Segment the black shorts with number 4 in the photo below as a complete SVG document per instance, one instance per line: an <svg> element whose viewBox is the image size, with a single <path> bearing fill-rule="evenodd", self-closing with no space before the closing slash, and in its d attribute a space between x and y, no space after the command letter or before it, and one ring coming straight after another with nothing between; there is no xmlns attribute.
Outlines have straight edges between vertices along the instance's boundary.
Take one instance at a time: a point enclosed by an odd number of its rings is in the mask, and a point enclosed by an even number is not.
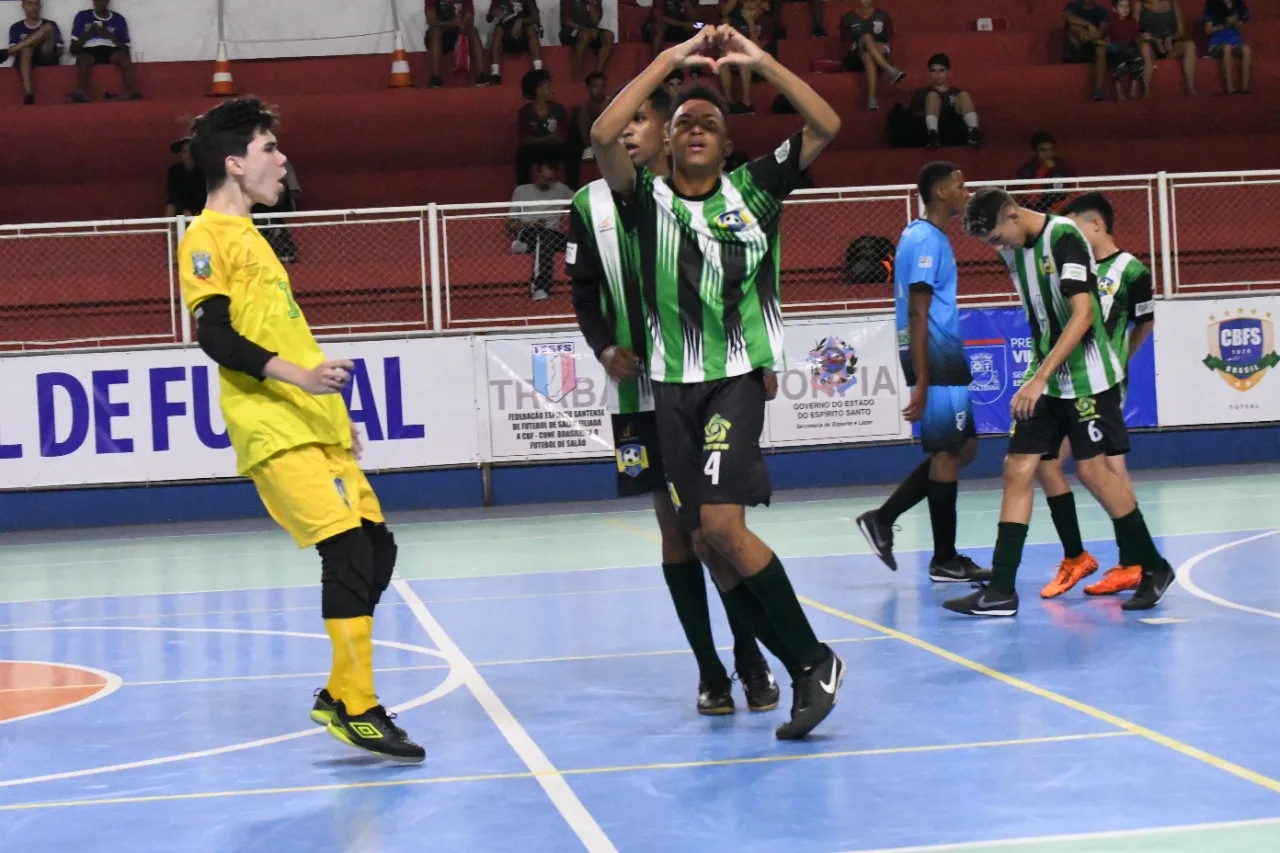
<svg viewBox="0 0 1280 853"><path fill-rule="evenodd" d="M1123 413L1122 389L1117 386L1094 396L1067 399L1042 396L1036 404L1031 419L1013 423L1008 450L1009 454L1035 454L1046 460L1056 458L1064 438L1069 441L1073 458L1080 462L1101 455L1121 455L1129 451L1129 441Z"/></svg>
<svg viewBox="0 0 1280 853"><path fill-rule="evenodd" d="M658 435L656 416L653 411L626 414L613 414L612 418L617 474L617 495L621 498L667 490L665 471Z"/></svg>
<svg viewBox="0 0 1280 853"><path fill-rule="evenodd" d="M685 528L692 531L700 526L700 510L704 504L767 505L771 497L771 485L760 445L767 401L761 370L740 376L711 382L680 384L653 383L658 432L671 495Z"/></svg>

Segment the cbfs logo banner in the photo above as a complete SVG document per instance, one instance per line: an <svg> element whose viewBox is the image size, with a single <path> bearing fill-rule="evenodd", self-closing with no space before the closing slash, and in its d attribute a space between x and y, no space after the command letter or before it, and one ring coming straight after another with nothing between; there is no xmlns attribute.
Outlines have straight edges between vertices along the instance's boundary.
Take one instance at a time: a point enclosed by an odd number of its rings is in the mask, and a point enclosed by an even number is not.
<svg viewBox="0 0 1280 853"><path fill-rule="evenodd" d="M1258 297L1227 300L1167 300L1156 303L1156 354L1161 425L1193 425L1280 421L1280 378L1272 375L1280 360L1276 347L1274 323L1280 315L1280 297Z"/></svg>
<svg viewBox="0 0 1280 853"><path fill-rule="evenodd" d="M1032 344L1030 327L1021 308L964 309L961 313L962 334L973 380L969 387L977 431L981 434L1008 434L1011 422L1010 403L1021 384L1032 358ZM1125 409L1126 423L1131 427L1151 427L1157 424L1157 392L1155 380L1155 349L1149 340L1129 361L1130 377Z"/></svg>

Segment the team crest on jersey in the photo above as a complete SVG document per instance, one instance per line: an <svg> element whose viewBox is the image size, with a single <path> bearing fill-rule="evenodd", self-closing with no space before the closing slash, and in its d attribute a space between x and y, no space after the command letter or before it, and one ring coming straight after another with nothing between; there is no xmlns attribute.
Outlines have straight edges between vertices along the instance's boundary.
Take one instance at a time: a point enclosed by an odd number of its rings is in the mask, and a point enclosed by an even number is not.
<svg viewBox="0 0 1280 853"><path fill-rule="evenodd" d="M616 451L616 459L618 471L634 478L639 477L641 473L649 467L649 463L646 446L640 444L632 443L619 446Z"/></svg>
<svg viewBox="0 0 1280 853"><path fill-rule="evenodd" d="M1098 279L1097 288L1100 295L1104 297L1114 297L1119 288L1120 280L1113 271L1108 271L1106 274Z"/></svg>
<svg viewBox="0 0 1280 853"><path fill-rule="evenodd" d="M194 252L191 257L192 261L192 273L197 279L206 280L210 278L212 274L211 261L211 255L206 252Z"/></svg>
<svg viewBox="0 0 1280 853"><path fill-rule="evenodd" d="M537 392L553 403L557 403L564 399L577 386L575 344L571 342L532 344L532 385Z"/></svg>
<svg viewBox="0 0 1280 853"><path fill-rule="evenodd" d="M719 229L737 233L746 229L754 221L748 212L744 209L727 211L716 217L715 223Z"/></svg>
<svg viewBox="0 0 1280 853"><path fill-rule="evenodd" d="M857 383L856 368L859 359L854 348L838 337L829 336L819 340L809 353L807 359L815 386L825 389L829 393L843 392Z"/></svg>
<svg viewBox="0 0 1280 853"><path fill-rule="evenodd" d="M1040 273L1047 276L1053 274L1053 264L1052 260L1048 255L1040 259L1038 265Z"/></svg>
<svg viewBox="0 0 1280 853"><path fill-rule="evenodd" d="M1227 384L1241 392L1248 391L1258 384L1270 369L1280 363L1280 357L1275 350L1274 329L1269 312L1257 317L1257 309L1251 309L1246 316L1245 309L1239 309L1235 316L1229 311L1220 319L1210 314L1208 328L1208 354L1202 362L1207 368L1216 372Z"/></svg>

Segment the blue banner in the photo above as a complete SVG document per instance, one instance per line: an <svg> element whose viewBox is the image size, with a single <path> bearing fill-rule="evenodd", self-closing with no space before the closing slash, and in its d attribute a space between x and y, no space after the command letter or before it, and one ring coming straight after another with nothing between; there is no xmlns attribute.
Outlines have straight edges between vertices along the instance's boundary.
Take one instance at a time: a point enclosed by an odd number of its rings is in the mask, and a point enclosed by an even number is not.
<svg viewBox="0 0 1280 853"><path fill-rule="evenodd" d="M1008 434L1010 425L1010 401L1020 386L1031 356L1030 329L1022 308L965 309L961 313L962 331L973 377L970 392L978 434ZM1157 425L1154 355L1154 347L1149 340L1133 357L1129 364L1130 379L1125 410L1126 421L1129 427L1153 427Z"/></svg>

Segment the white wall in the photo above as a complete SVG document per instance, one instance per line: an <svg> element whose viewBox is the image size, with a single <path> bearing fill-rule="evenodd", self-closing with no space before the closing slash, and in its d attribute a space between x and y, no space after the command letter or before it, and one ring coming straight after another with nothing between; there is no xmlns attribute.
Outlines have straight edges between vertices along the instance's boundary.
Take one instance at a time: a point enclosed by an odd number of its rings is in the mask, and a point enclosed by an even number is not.
<svg viewBox="0 0 1280 853"><path fill-rule="evenodd" d="M392 31L392 2L395 6L406 49L412 52L424 51L425 15L422 0L224 0L224 31L230 59L243 59L392 52L393 35L346 37L350 35ZM153 62L194 60L211 61L216 57L218 38L218 0L113 0L112 8L128 18L136 61ZM44 17L56 21L67 39L74 15L91 4L86 0L44 0ZM559 0L540 0L545 44L559 44ZM603 0L604 25L616 32L618 19L617 0ZM490 31L484 20L490 0L475 0L477 26L486 42ZM22 15L19 3L0 3L0 11L10 11L12 20L0 22L6 27ZM285 38L291 41L247 44L235 42Z"/></svg>

